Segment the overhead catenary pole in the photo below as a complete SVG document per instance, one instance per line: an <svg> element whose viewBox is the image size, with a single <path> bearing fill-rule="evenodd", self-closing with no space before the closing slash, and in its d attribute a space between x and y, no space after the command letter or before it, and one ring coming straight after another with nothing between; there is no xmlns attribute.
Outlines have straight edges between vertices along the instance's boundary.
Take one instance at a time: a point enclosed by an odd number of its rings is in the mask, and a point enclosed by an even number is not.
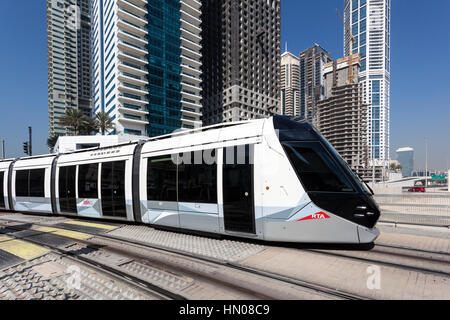
<svg viewBox="0 0 450 320"><path fill-rule="evenodd" d="M30 125L29 130L29 156L32 156L32 128Z"/></svg>

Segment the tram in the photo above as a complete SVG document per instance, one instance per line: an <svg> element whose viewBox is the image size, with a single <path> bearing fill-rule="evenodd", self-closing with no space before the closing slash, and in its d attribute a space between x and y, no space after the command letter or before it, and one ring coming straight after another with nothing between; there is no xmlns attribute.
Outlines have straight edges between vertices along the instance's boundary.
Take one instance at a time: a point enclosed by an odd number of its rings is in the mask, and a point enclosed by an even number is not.
<svg viewBox="0 0 450 320"><path fill-rule="evenodd" d="M196 231L277 242L332 243L372 243L380 234L375 226L380 216L380 210L373 198L373 194L327 141L306 121L295 117L275 116L271 118L224 124L179 132L142 141L103 148L86 149L65 154L49 155L0 161L0 209L4 210L133 222L152 225L156 227Z"/></svg>

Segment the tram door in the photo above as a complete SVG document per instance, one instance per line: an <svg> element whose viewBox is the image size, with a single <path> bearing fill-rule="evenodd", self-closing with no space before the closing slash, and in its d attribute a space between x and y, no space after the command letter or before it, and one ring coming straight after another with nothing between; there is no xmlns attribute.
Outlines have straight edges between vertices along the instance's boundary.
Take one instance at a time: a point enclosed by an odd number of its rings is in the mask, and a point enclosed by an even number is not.
<svg viewBox="0 0 450 320"><path fill-rule="evenodd" d="M112 162L102 163L101 176L101 198L103 216L110 217L115 217L126 218L127 216L126 212L125 193L125 161L119 161L117 162Z"/></svg>
<svg viewBox="0 0 450 320"><path fill-rule="evenodd" d="M253 159L253 146L247 145L244 146L224 148L223 181L223 195L224 217L225 230L227 231L254 234L256 233L255 227L253 173L254 172Z"/></svg>
<svg viewBox="0 0 450 320"><path fill-rule="evenodd" d="M73 213L77 214L77 208L75 188L75 184L76 166L72 166L68 167L60 167L59 172L59 197L60 209L61 213Z"/></svg>

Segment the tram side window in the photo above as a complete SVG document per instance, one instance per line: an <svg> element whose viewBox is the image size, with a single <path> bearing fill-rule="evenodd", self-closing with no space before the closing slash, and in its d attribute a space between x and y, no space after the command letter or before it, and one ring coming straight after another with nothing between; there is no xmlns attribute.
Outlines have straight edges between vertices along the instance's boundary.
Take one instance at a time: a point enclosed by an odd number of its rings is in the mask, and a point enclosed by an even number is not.
<svg viewBox="0 0 450 320"><path fill-rule="evenodd" d="M34 170L24 170L16 171L16 197L38 197L42 198L45 197L45 169L36 169Z"/></svg>
<svg viewBox="0 0 450 320"><path fill-rule="evenodd" d="M16 197L28 197L29 195L29 187L28 182L29 174L29 170L19 170L21 171L16 171L16 178L15 182L16 192Z"/></svg>
<svg viewBox="0 0 450 320"><path fill-rule="evenodd" d="M41 197L41 198L45 197L45 192L44 188L45 184L45 169L38 169L36 170L30 170L30 179L29 177L30 185L30 197Z"/></svg>
<svg viewBox="0 0 450 320"><path fill-rule="evenodd" d="M147 176L147 197L148 201L158 201L177 202L177 188L176 184L177 176L177 167L170 155L160 157L150 158L148 159Z"/></svg>
<svg viewBox="0 0 450 320"><path fill-rule="evenodd" d="M5 207L4 196L4 172L2 171L0 171L0 207L3 208Z"/></svg>
<svg viewBox="0 0 450 320"><path fill-rule="evenodd" d="M339 167L335 164L330 156L319 142L285 142L283 146L306 191L311 192L354 192L353 188Z"/></svg>
<svg viewBox="0 0 450 320"><path fill-rule="evenodd" d="M190 159L181 163L178 168L178 186L179 202L198 203L208 203L210 204L217 203L217 163L209 164L205 163L203 155L203 152L207 153L214 159L216 150L205 150L207 151L192 152L190 154L183 154L183 160Z"/></svg>
<svg viewBox="0 0 450 320"><path fill-rule="evenodd" d="M99 199L98 192L98 172L99 164L87 164L79 166L78 183L78 197L82 199Z"/></svg>

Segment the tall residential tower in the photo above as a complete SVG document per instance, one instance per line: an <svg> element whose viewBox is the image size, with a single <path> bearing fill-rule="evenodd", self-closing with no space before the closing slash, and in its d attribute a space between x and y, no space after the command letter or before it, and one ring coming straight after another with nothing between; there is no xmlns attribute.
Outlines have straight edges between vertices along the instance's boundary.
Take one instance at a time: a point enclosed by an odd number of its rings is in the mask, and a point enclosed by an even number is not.
<svg viewBox="0 0 450 320"><path fill-rule="evenodd" d="M300 53L300 81L301 85L300 92L300 101L301 115L312 124L316 125L316 106L318 102L324 98L324 77L323 75L324 65L333 61L331 55L323 48L316 43L314 46Z"/></svg>
<svg viewBox="0 0 450 320"><path fill-rule="evenodd" d="M47 31L48 53L48 84L49 106L49 137L66 135L66 128L59 125L59 120L68 108L81 110L87 116L91 115L90 57L90 19L89 0L47 0Z"/></svg>
<svg viewBox="0 0 450 320"><path fill-rule="evenodd" d="M281 57L281 76L280 80L281 96L281 113L285 115L292 116L300 116L300 62L298 57L286 51Z"/></svg>
<svg viewBox="0 0 450 320"><path fill-rule="evenodd" d="M280 30L280 0L255 0L251 1L229 0L202 0L203 8L202 22L203 38L202 44L203 64L203 120L205 125L265 117L275 113L279 113L279 99L280 91L279 84L281 53L280 43L281 39Z"/></svg>
<svg viewBox="0 0 450 320"><path fill-rule="evenodd" d="M368 136L369 154L369 159L373 159L375 166L387 166L390 153L390 41L390 0L345 0L344 19L346 26L344 33L344 55L349 56L351 47L350 36L347 30L351 30L355 43L353 47L353 53L359 53L361 58L361 68L359 74L359 80L363 87L363 101L368 107L368 115L369 119L368 126L369 132Z"/></svg>
<svg viewBox="0 0 450 320"><path fill-rule="evenodd" d="M201 2L196 0L175 0L171 1L151 0L91 0L92 22L92 55L94 112L107 112L116 123L116 133L155 136L169 133L181 128L192 128L201 126L201 39Z"/></svg>

